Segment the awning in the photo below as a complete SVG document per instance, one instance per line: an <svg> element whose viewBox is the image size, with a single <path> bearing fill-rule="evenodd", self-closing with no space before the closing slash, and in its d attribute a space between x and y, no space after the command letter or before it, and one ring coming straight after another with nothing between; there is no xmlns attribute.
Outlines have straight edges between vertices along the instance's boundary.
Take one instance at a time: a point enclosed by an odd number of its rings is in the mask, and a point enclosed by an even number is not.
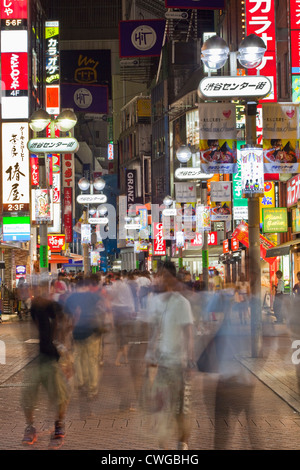
<svg viewBox="0 0 300 470"><path fill-rule="evenodd" d="M65 256L59 255L61 254L53 254L52 252L51 257L52 258L47 261L50 263L60 264L64 264L68 263L70 258Z"/></svg>
<svg viewBox="0 0 300 470"><path fill-rule="evenodd" d="M300 238L297 238L281 244L266 250L266 258L270 258L280 256L288 255L292 247L299 244L300 246Z"/></svg>

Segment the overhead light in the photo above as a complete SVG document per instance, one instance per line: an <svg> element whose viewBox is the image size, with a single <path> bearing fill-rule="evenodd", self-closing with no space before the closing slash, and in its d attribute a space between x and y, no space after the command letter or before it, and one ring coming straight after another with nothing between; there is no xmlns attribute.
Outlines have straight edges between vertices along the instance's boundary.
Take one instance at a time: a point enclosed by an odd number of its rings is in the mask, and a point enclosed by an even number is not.
<svg viewBox="0 0 300 470"><path fill-rule="evenodd" d="M75 114L72 110L67 109L67 110L62 111L57 117L55 122L59 130L63 132L67 132L75 126L77 122L77 118Z"/></svg>
<svg viewBox="0 0 300 470"><path fill-rule="evenodd" d="M78 183L79 188L83 191L85 191L89 189L90 187L90 183L87 179L83 177L83 178L80 179Z"/></svg>
<svg viewBox="0 0 300 470"><path fill-rule="evenodd" d="M229 48L226 43L223 39L216 35L206 40L203 45L201 49L201 59L206 66L210 69L218 69L222 68L225 64L228 58L229 52Z"/></svg>
<svg viewBox="0 0 300 470"><path fill-rule="evenodd" d="M186 145L183 145L179 147L179 148L176 152L176 156L180 163L187 163L190 159L192 155L190 148Z"/></svg>
<svg viewBox="0 0 300 470"><path fill-rule="evenodd" d="M34 112L31 116L29 120L29 125L32 130L36 132L40 132L44 130L50 123L51 121L51 117L48 112L43 109L39 109Z"/></svg>
<svg viewBox="0 0 300 470"><path fill-rule="evenodd" d="M264 41L258 36L254 34L250 34L241 42L238 51L237 58L241 65L246 68L254 68L260 65L261 62L266 51L266 46Z"/></svg>
<svg viewBox="0 0 300 470"><path fill-rule="evenodd" d="M105 183L104 179L103 179L99 177L95 179L93 184L95 189L98 191L102 191L105 187L106 183Z"/></svg>
<svg viewBox="0 0 300 470"><path fill-rule="evenodd" d="M164 198L163 203L164 205L169 207L170 206L173 204L173 198L169 195L168 195Z"/></svg>

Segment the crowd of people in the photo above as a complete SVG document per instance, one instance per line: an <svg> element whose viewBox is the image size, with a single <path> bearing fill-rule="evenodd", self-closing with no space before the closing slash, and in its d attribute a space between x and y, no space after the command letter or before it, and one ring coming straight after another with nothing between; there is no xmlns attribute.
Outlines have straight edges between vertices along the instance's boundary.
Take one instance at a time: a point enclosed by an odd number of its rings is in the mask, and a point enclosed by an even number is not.
<svg viewBox="0 0 300 470"><path fill-rule="evenodd" d="M165 262L155 273L136 270L103 273L99 272L86 276L81 273L74 277L60 272L56 279L33 286L31 291L22 281L21 286L30 298L23 297L39 333L39 356L23 391L22 404L26 421L23 444L33 444L37 438L34 417L40 385L44 386L55 408L54 430L50 443L53 448L60 446L65 434L64 422L70 401L75 388L91 402L99 396L100 370L105 362L105 334L113 334L116 355L113 359L114 366L120 367L128 363L136 396L136 403L129 405L156 414L158 442L161 448L166 448L170 430L170 418L175 424L179 450L188 450L190 427L190 401L194 371L218 372L222 384L237 380L240 387L243 380L240 368L232 367L233 345L229 338L232 314L237 313L236 317L242 326L249 320L249 285L243 273L235 286L225 286L219 272L215 270L206 291L201 278L193 279L189 273L183 270L177 271L173 262ZM245 381L244 385L252 396L253 388ZM143 368L138 367L138 361L144 364ZM212 363L212 345L214 350Z"/></svg>

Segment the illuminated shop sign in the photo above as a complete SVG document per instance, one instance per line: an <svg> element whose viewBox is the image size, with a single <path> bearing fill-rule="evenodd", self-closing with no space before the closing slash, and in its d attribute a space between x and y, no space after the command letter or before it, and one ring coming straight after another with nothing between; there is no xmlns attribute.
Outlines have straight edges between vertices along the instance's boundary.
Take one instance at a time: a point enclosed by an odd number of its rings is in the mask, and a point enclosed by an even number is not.
<svg viewBox="0 0 300 470"><path fill-rule="evenodd" d="M2 192L3 212L29 211L29 204L30 200L29 191L29 156L26 144L28 140L28 122L16 122L14 123L2 123L2 130Z"/></svg>
<svg viewBox="0 0 300 470"><path fill-rule="evenodd" d="M1 93L1 115L2 119L28 119L28 109L28 43L27 20L27 0L12 1L2 0L1 3Z"/></svg>
<svg viewBox="0 0 300 470"><path fill-rule="evenodd" d="M247 35L254 34L260 37L265 43L267 48L261 64L256 68L247 70L249 75L256 75L258 69L261 76L269 78L272 84L272 90L269 96L262 98L262 102L271 101L277 101L277 85L276 81L277 71L276 48L275 23L275 1L246 0L246 31Z"/></svg>

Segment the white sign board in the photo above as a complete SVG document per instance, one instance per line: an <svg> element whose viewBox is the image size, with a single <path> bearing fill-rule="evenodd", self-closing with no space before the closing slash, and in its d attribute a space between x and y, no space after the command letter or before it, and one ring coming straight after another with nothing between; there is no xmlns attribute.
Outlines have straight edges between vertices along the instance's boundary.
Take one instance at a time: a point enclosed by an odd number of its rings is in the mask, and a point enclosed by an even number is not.
<svg viewBox="0 0 300 470"><path fill-rule="evenodd" d="M102 194L97 194L99 195L93 194L94 195L88 194L77 195L77 202L81 204L87 204L92 203L90 204L99 203L99 204L107 202L107 196Z"/></svg>
<svg viewBox="0 0 300 470"><path fill-rule="evenodd" d="M206 77L199 82L198 92L201 97L207 98L220 99L245 98L260 98L264 97L270 93L272 86L271 82L268 77L251 75L252 76L222 76Z"/></svg>
<svg viewBox="0 0 300 470"><path fill-rule="evenodd" d="M30 152L35 153L68 153L66 154L74 153L78 150L79 146L78 142L75 138L71 137L63 137L61 138L39 138L31 139L28 143L28 148Z"/></svg>
<svg viewBox="0 0 300 470"><path fill-rule="evenodd" d="M177 179L184 180L188 180L201 179L206 180L211 178L215 175L213 174L207 174L202 172L200 168L196 168L190 167L191 168L186 168L180 167L182 168L177 168L175 171L175 176Z"/></svg>

